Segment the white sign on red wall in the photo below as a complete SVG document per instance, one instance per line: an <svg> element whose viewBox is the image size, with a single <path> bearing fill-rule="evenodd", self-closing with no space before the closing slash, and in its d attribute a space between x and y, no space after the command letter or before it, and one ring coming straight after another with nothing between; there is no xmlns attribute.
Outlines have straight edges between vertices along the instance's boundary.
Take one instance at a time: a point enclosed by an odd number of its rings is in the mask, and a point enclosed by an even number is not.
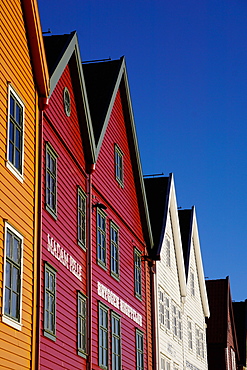
<svg viewBox="0 0 247 370"><path fill-rule="evenodd" d="M48 234L47 235L47 250L64 266L78 279L82 282L82 266L62 247L60 245L55 239Z"/></svg>

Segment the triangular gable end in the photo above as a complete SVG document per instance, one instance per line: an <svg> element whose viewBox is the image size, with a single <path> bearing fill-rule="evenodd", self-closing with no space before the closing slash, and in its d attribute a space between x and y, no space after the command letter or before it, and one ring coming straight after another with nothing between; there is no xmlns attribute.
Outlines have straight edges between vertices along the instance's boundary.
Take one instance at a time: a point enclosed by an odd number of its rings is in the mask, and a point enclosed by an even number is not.
<svg viewBox="0 0 247 370"><path fill-rule="evenodd" d="M188 272L189 270L189 265L190 267L192 253L191 252L192 248L194 248L195 261L197 270L197 272L199 287L202 303L204 315L205 317L209 317L210 315L208 300L207 296L205 280L202 260L200 246L199 236L196 215L195 208L193 205L191 215L191 227L189 239L189 248L188 246L189 251Z"/></svg>
<svg viewBox="0 0 247 370"><path fill-rule="evenodd" d="M91 64L91 67L95 69L95 72L102 73L102 65L107 66L105 65L113 66L114 70L110 77L110 83L106 78L98 79L98 83L107 84L106 91L107 96L104 100L107 106L101 106L101 110L102 116L100 117L98 122L93 121L92 124L97 138L96 141L96 156L98 158L107 128L118 91L120 91L123 107L130 150L134 176L137 190L139 204L141 212L142 221L145 226L145 236L147 247L151 250L153 246L153 240L148 211L141 164L138 144L130 95L125 60L124 56L117 61L104 62ZM104 86L92 85L91 83L89 70L90 68L90 64L85 64L83 67L85 75L86 84L86 88L88 92L90 110L92 109L101 96L95 97L95 91L98 87L104 93ZM99 67L99 72L96 71ZM95 90L92 92L92 87Z"/></svg>
<svg viewBox="0 0 247 370"><path fill-rule="evenodd" d="M84 78L80 53L77 35L75 31L68 35L50 36L44 37L45 46L47 55L50 78L50 97L53 92L66 67L73 58L74 58L75 63L78 74L80 88L79 88L82 101L82 107L87 126L83 128L83 135L86 142L86 155L88 164L95 164L96 160L96 148L93 131L88 101L86 91L85 81Z"/></svg>

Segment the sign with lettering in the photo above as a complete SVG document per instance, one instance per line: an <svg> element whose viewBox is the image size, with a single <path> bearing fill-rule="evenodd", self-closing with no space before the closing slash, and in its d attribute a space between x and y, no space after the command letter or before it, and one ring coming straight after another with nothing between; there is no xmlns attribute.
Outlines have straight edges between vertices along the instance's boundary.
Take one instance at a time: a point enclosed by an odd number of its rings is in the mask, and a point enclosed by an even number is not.
<svg viewBox="0 0 247 370"><path fill-rule="evenodd" d="M64 266L78 279L82 282L82 266L79 264L77 262L64 248L60 246L60 244L55 241L54 238L47 234L47 241L48 239L47 246L47 250Z"/></svg>
<svg viewBox="0 0 247 370"><path fill-rule="evenodd" d="M135 322L141 326L142 326L142 317L143 316L138 313L129 305L125 302L109 289L99 282L98 283L98 295L118 309L128 317Z"/></svg>

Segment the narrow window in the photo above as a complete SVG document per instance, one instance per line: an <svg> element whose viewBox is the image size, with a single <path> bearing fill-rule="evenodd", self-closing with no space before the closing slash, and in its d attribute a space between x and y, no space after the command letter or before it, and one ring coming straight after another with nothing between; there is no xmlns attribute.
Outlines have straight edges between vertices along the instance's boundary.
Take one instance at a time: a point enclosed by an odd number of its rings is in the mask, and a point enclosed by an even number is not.
<svg viewBox="0 0 247 370"><path fill-rule="evenodd" d="M86 249L86 197L84 192L78 186L78 242L81 247L85 249Z"/></svg>
<svg viewBox="0 0 247 370"><path fill-rule="evenodd" d="M123 154L122 152L116 144L115 147L115 174L116 180L121 184L119 185L123 186Z"/></svg>
<svg viewBox="0 0 247 370"><path fill-rule="evenodd" d="M188 346L191 351L193 348L192 332L192 324L191 320L188 320Z"/></svg>
<svg viewBox="0 0 247 370"><path fill-rule="evenodd" d="M50 265L46 264L45 265L45 277L44 282L45 280L44 303L44 335L53 340L57 339L56 338L55 336L56 334L56 271Z"/></svg>
<svg viewBox="0 0 247 370"><path fill-rule="evenodd" d="M23 181L23 168L24 146L24 105L20 99L11 87L9 87L8 104L8 131L7 158L8 160L7 165L10 170L22 181Z"/></svg>
<svg viewBox="0 0 247 370"><path fill-rule="evenodd" d="M138 330L136 330L136 366L137 364L136 369L139 370L143 370L144 368L144 355L143 338L143 333Z"/></svg>
<svg viewBox="0 0 247 370"><path fill-rule="evenodd" d="M86 310L87 312L86 298L82 293L78 292L78 354L82 356L82 357L86 357L87 353L87 339L86 320Z"/></svg>
<svg viewBox="0 0 247 370"><path fill-rule="evenodd" d="M166 265L169 267L171 267L171 250L170 241L167 237L166 240Z"/></svg>
<svg viewBox="0 0 247 370"><path fill-rule="evenodd" d="M111 317L112 325L111 323L112 341L112 370L120 370L121 368L121 351L120 332L120 317L116 314L113 311Z"/></svg>
<svg viewBox="0 0 247 370"><path fill-rule="evenodd" d="M134 251L134 277L135 293L136 297L141 298L142 296L142 278L141 259L141 252L139 251L135 248Z"/></svg>
<svg viewBox="0 0 247 370"><path fill-rule="evenodd" d="M182 338L182 327L181 312L174 304L173 306L173 332L176 337L181 340Z"/></svg>
<svg viewBox="0 0 247 370"><path fill-rule="evenodd" d="M231 348L231 358L232 366L232 370L236 370L236 361L235 350L234 352L233 348Z"/></svg>
<svg viewBox="0 0 247 370"><path fill-rule="evenodd" d="M203 358L204 358L205 355L204 350L204 337L203 332L200 328L196 327L196 351L197 355Z"/></svg>
<svg viewBox="0 0 247 370"><path fill-rule="evenodd" d="M118 240L119 232L117 227L115 224L111 223L110 229L110 233L111 253L111 272L113 276L118 277L119 275L119 249Z"/></svg>
<svg viewBox="0 0 247 370"><path fill-rule="evenodd" d="M23 236L19 233L12 227L6 223L5 226L5 238L4 261L4 293L3 318L3 322L8 324L21 331L21 314L22 292L22 265L23 243Z"/></svg>
<svg viewBox="0 0 247 370"><path fill-rule="evenodd" d="M99 366L103 368L103 369L107 369L108 367L108 308L102 304L100 302L99 305Z"/></svg>
<svg viewBox="0 0 247 370"><path fill-rule="evenodd" d="M162 288L159 288L159 314L160 322L161 326L164 326L165 322L165 299L164 292Z"/></svg>
<svg viewBox="0 0 247 370"><path fill-rule="evenodd" d="M171 365L170 360L169 360L165 357L161 356L161 370L171 370Z"/></svg>
<svg viewBox="0 0 247 370"><path fill-rule="evenodd" d="M106 267L106 217L104 213L102 211L98 210L97 211L97 254L98 262L105 267Z"/></svg>
<svg viewBox="0 0 247 370"><path fill-rule="evenodd" d="M194 273L195 272L191 271L190 278L191 291L191 295L194 296L195 296L195 278Z"/></svg>
<svg viewBox="0 0 247 370"><path fill-rule="evenodd" d="M47 142L46 147L46 208L52 215L56 217L57 211L57 155L50 145Z"/></svg>
<svg viewBox="0 0 247 370"><path fill-rule="evenodd" d="M170 322L170 301L168 297L165 297L165 317L166 329L170 330L170 325L171 327Z"/></svg>

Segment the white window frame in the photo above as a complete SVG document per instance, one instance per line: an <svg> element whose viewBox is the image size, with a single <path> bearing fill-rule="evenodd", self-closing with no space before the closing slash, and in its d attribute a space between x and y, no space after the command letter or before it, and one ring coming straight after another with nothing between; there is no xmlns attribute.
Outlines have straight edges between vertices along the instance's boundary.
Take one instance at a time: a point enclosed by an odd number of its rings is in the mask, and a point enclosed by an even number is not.
<svg viewBox="0 0 247 370"><path fill-rule="evenodd" d="M165 295L165 324L166 330L170 331L171 327L171 305L170 298L166 293Z"/></svg>
<svg viewBox="0 0 247 370"><path fill-rule="evenodd" d="M57 170L58 160L58 155L49 142L46 142L45 157L45 201L46 209L56 220L57 218L58 201L57 192L57 188L58 174ZM48 167L47 159L48 155L54 160L55 164L55 169L54 173L52 173L51 177L55 179L55 194L54 192L55 199L55 203L54 208L50 205L50 201L47 194L48 190L49 189L47 185L48 179L48 173L50 173L50 169Z"/></svg>
<svg viewBox="0 0 247 370"><path fill-rule="evenodd" d="M138 329L136 329L136 369L139 370L143 370L144 368L144 333Z"/></svg>
<svg viewBox="0 0 247 370"><path fill-rule="evenodd" d="M111 220L110 225L110 256L111 262L110 260L111 275L117 278L119 278L119 229L117 225L113 222ZM116 239L112 237L112 232L115 233ZM112 252L114 252L115 250L116 254Z"/></svg>
<svg viewBox="0 0 247 370"><path fill-rule="evenodd" d="M13 227L7 222L5 222L5 227L4 248L4 262L3 283L3 294L2 315L2 322L3 322L9 325L18 330L22 330L22 301L23 279L23 255L24 241L24 237ZM19 309L19 319L18 321L5 314L5 293L6 271L6 258L7 238L7 234L8 230L18 238L21 242L20 268L20 278Z"/></svg>
<svg viewBox="0 0 247 370"><path fill-rule="evenodd" d="M25 128L24 124L25 120L25 107L23 102L15 91L11 85L9 85L8 88L8 102L7 133L7 155L6 166L22 184L24 180L24 136ZM17 103L21 106L22 110L22 131L21 156L22 154L21 163L21 172L17 169L13 163L9 160L9 144L10 124L10 99L11 95L13 96Z"/></svg>
<svg viewBox="0 0 247 370"><path fill-rule="evenodd" d="M171 360L169 359L165 356L161 354L160 359L160 369L163 370L171 370Z"/></svg>
<svg viewBox="0 0 247 370"><path fill-rule="evenodd" d="M177 305L173 303L172 305L173 319L173 333L176 338L180 340L182 340L182 322L181 311L177 306Z"/></svg>
<svg viewBox="0 0 247 370"><path fill-rule="evenodd" d="M52 267L47 261L44 266L44 275L45 273L44 280L44 303L43 312L44 328L44 332L43 330L44 336L45 336L54 341L56 341L56 313L57 315L56 306L57 285L56 280L57 270ZM53 275L54 281L54 292L49 288L46 287L46 272ZM54 331L50 330L49 323L47 323L46 315L46 311L53 314L54 322L53 321L54 327ZM54 306L52 310L46 310L47 296L46 292L47 293L48 293L50 297L54 297Z"/></svg>
<svg viewBox="0 0 247 370"><path fill-rule="evenodd" d="M165 328L165 293L163 288L161 287L159 287L159 318L160 326L163 328Z"/></svg>
<svg viewBox="0 0 247 370"><path fill-rule="evenodd" d="M193 334L192 325L192 321L189 317L187 320L187 327L188 343L188 347L191 352L193 349Z"/></svg>
<svg viewBox="0 0 247 370"><path fill-rule="evenodd" d="M106 231L107 233L106 214L102 211L98 209L97 210L96 216L97 218L96 222L97 228L97 261L99 265L105 269L107 268L107 240Z"/></svg>
<svg viewBox="0 0 247 370"><path fill-rule="evenodd" d="M196 335L196 352L197 356L198 356L203 359L205 358L205 351L204 338L204 334L203 330L196 325L195 331Z"/></svg>
<svg viewBox="0 0 247 370"><path fill-rule="evenodd" d="M77 354L82 357L86 358L87 356L87 298L84 294L79 291L77 293ZM81 344L83 340L84 337L85 341L84 347L82 344Z"/></svg>
<svg viewBox="0 0 247 370"><path fill-rule="evenodd" d="M142 262L141 258L142 252L140 251L135 247L134 250L134 286L135 296L140 299L142 299Z"/></svg>
<svg viewBox="0 0 247 370"><path fill-rule="evenodd" d="M165 244L166 249L165 247L166 253L166 265L167 267L171 267L171 239L166 235L165 241L166 245Z"/></svg>

